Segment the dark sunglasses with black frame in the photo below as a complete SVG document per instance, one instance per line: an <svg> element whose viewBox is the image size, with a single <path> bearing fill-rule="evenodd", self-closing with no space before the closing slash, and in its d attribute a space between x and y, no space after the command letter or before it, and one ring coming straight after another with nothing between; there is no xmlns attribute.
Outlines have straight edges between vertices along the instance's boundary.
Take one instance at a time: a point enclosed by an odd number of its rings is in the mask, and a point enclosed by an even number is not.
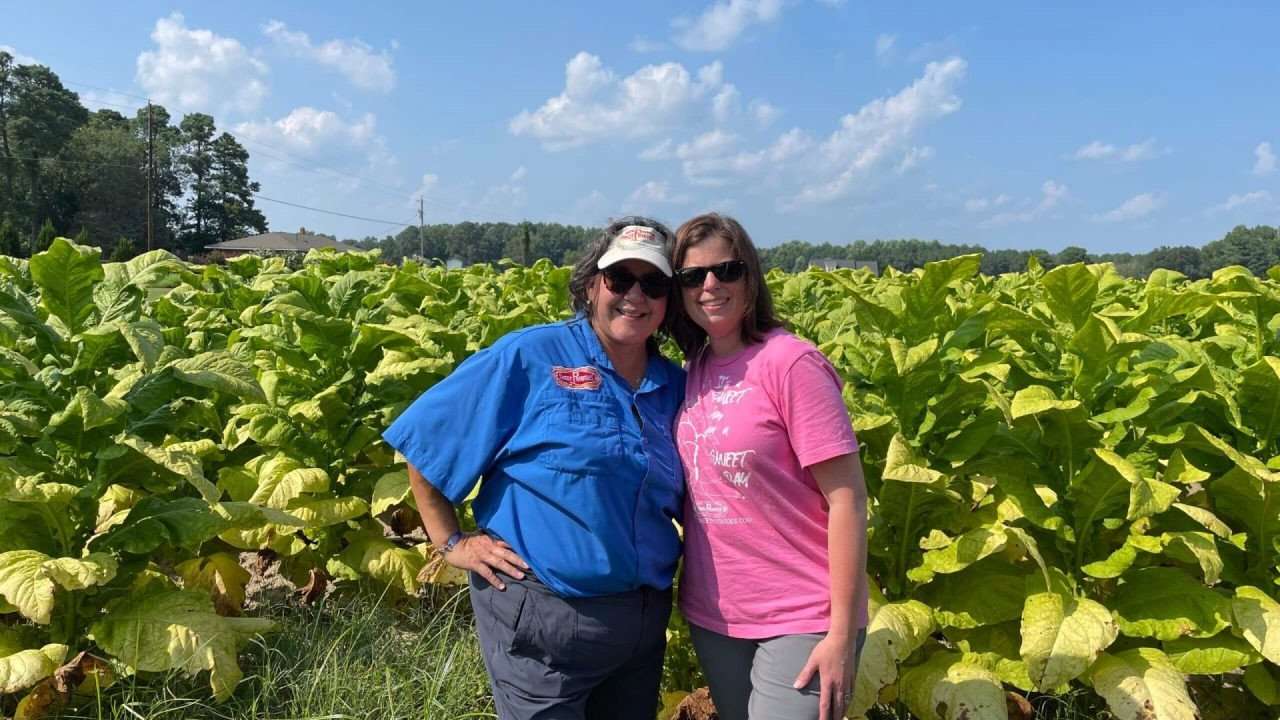
<svg viewBox="0 0 1280 720"><path fill-rule="evenodd" d="M605 268L601 271L606 287L616 295L626 295L638 281L642 293L652 299L661 299L669 296L672 286L672 279L660 271L651 272L637 277L629 271L616 265Z"/></svg>
<svg viewBox="0 0 1280 720"><path fill-rule="evenodd" d="M691 288L702 286L709 271L722 283L735 282L744 276L746 269L746 263L741 260L731 260L708 266L688 266L675 271L675 276L682 286Z"/></svg>

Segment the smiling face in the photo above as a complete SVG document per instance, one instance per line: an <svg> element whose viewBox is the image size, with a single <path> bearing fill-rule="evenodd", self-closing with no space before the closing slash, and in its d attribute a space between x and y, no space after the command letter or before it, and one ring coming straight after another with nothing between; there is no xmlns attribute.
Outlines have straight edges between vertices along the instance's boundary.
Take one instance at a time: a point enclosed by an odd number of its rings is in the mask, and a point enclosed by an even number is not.
<svg viewBox="0 0 1280 720"><path fill-rule="evenodd" d="M639 282L633 283L624 295L611 291L602 273L596 273L588 289L591 309L591 323L606 349L643 349L646 342L656 331L662 323L665 316L668 300L665 296L657 299L648 297L642 290ZM609 268L621 268L637 278L658 271L652 264L640 260L628 259L614 264Z"/></svg>
<svg viewBox="0 0 1280 720"><path fill-rule="evenodd" d="M709 271L701 285L681 288L684 308L690 319L706 332L713 352L718 355L731 353L743 347L742 326L746 314L748 298L745 277L731 282L723 282ZM729 242L719 235L713 235L688 248L680 265L681 268L710 266L738 259Z"/></svg>

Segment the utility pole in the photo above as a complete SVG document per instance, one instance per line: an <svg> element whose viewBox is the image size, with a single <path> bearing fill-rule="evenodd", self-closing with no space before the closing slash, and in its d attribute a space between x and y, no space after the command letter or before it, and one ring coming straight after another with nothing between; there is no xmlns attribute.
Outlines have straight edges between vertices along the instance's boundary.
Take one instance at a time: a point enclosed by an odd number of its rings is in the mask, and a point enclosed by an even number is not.
<svg viewBox="0 0 1280 720"><path fill-rule="evenodd" d="M425 247L423 229L424 216L423 203L423 198L420 194L419 201L418 215L419 221L418 228L420 252L419 253L420 258L425 262Z"/></svg>
<svg viewBox="0 0 1280 720"><path fill-rule="evenodd" d="M523 234L522 243L522 262L527 268L531 263L531 246L530 223L526 221L522 223Z"/></svg>
<svg viewBox="0 0 1280 720"><path fill-rule="evenodd" d="M153 247L153 219L152 214L153 204L154 148L153 113L151 103L148 99L147 108L147 167L146 190L147 199L146 216L146 230L147 250L151 251Z"/></svg>

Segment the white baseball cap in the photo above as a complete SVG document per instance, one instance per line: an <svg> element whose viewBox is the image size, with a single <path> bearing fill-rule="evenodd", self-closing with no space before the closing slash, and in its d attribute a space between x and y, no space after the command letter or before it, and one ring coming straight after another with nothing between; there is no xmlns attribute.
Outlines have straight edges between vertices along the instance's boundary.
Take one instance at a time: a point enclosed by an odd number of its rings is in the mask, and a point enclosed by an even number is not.
<svg viewBox="0 0 1280 720"><path fill-rule="evenodd" d="M599 269L603 269L623 260L636 259L651 263L668 277L672 276L672 270L667 255L665 242L661 234L654 228L636 225L630 225L623 228L611 241L609 247L596 264Z"/></svg>

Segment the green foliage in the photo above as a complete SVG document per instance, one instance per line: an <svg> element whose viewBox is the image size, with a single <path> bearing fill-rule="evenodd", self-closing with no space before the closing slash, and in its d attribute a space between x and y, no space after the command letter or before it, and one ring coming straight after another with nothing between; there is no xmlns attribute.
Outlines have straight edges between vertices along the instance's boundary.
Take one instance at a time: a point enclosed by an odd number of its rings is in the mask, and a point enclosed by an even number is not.
<svg viewBox="0 0 1280 720"><path fill-rule="evenodd" d="M869 570L875 584L871 623L854 694L855 715L895 696L925 717L1002 717L1001 692L1096 693L1118 714L1150 705L1158 717L1185 718L1191 701L1183 677L1241 671L1254 703L1272 701L1277 674L1280 454L1275 400L1280 397L1280 282L1231 267L1196 282L1163 271L1142 282L1124 279L1110 265L1064 265L998 277L982 276L977 255L930 263L916 271L770 273L775 304L799 334L817 343L842 373L871 495ZM428 546L399 519L413 509L402 467L378 433L415 398L469 355L513 329L566 315L568 268L476 265L462 270L379 263L376 255L311 252L294 271L278 258L239 257L222 266L188 266L162 250L105 265L88 249L60 238L30 262L0 262L0 614L27 629L0 657L14 692L43 681L53 656L98 646L135 672L209 672L211 692L225 697L238 679L237 647L265 625L238 621L244 581L232 559L238 551L271 551L295 583L321 572L339 587L368 587L401 599L456 578L428 561ZM677 619L667 688L697 681Z"/></svg>

